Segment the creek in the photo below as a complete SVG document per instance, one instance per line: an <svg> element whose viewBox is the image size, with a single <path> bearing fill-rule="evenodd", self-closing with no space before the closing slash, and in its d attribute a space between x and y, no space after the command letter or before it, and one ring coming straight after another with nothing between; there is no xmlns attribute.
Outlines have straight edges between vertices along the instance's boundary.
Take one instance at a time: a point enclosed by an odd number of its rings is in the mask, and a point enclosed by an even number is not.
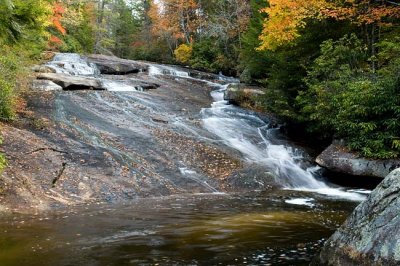
<svg viewBox="0 0 400 266"><path fill-rule="evenodd" d="M73 151L89 149L90 156L100 158L105 152L121 165L126 165L131 178L124 180L124 193L130 200L121 200L117 192L108 193L108 187L102 184L99 190L106 194L98 204L74 204L67 208L25 215L21 214L3 215L0 220L0 265L307 265L316 254L324 242L343 221L359 202L365 199L369 191L358 188L347 188L329 183L324 177L320 168L312 164L305 151L291 143L265 116L227 104L223 96L228 84L237 81L220 75L214 79L205 79L194 75L184 68L148 63L148 72L118 78L100 74L95 65L89 64L78 55L61 54L47 65L59 73L96 77L103 83L108 91L72 92L60 92L56 94L52 119L61 125L63 134L78 143ZM172 91L148 92L137 86L131 85L138 75L147 81L159 83L167 82L172 89L175 83L190 90L194 86L207 87L211 93L207 105L195 95L196 103L189 102L188 98L182 98L182 107L168 101ZM164 130L210 145L223 153L209 155L223 159L214 161L207 157L204 164L187 148L195 143L178 145L181 139L163 136L157 141L149 137ZM213 174L220 175L218 162L227 162L229 156L235 157L242 169L220 181ZM65 191L74 185L65 181ZM84 195L89 195L89 190L82 189ZM215 162L214 169L206 168ZM91 177L82 176L83 181ZM208 149L201 146L199 150Z"/></svg>

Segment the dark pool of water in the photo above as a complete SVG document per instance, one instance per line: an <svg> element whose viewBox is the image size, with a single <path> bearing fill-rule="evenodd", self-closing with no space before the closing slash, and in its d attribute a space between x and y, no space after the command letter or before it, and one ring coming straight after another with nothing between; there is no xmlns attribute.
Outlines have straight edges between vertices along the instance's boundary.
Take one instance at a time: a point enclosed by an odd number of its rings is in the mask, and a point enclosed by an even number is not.
<svg viewBox="0 0 400 266"><path fill-rule="evenodd" d="M60 212L34 215L3 215L0 219L0 265L192 265L307 265L323 243L342 222L357 203L326 198L319 196L312 201L315 206L296 205L285 203L288 199L311 196L300 192L280 192L280 195L194 195L140 200L124 205L100 205L96 207L81 207Z"/></svg>

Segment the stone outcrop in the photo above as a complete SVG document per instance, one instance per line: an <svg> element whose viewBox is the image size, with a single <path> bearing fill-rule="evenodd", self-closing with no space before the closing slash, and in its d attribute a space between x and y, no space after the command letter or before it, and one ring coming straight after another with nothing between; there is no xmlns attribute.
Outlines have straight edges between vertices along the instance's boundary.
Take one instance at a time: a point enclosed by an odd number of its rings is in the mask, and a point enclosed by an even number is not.
<svg viewBox="0 0 400 266"><path fill-rule="evenodd" d="M53 68L49 66L43 65L35 65L37 66L33 66L32 69L34 72L41 73L56 73L56 70Z"/></svg>
<svg viewBox="0 0 400 266"><path fill-rule="evenodd" d="M112 56L108 56L95 54L94 55L90 55L87 59L89 63L95 64L102 74L117 75L127 75L125 74L144 72L148 70L148 65L144 63L141 63L137 61L128 60L119 58Z"/></svg>
<svg viewBox="0 0 400 266"><path fill-rule="evenodd" d="M255 104L255 99L257 96L261 96L265 94L263 90L260 88L252 86L248 86L240 84L232 84L234 85L229 85L229 86L225 92L224 97L224 99L228 101L229 103L241 106L242 104L246 102L250 104Z"/></svg>
<svg viewBox="0 0 400 266"><path fill-rule="evenodd" d="M379 160L367 159L360 156L358 154L349 152L344 145L339 142L334 142L316 158L316 162L321 166L335 172L358 176L367 176L384 178L386 176L395 169L400 167L400 160Z"/></svg>
<svg viewBox="0 0 400 266"><path fill-rule="evenodd" d="M55 73L42 73L37 76L37 80L34 80L31 85L32 89L48 91L57 90L109 90L111 91L116 90L125 91L132 90L144 91L147 90L156 89L161 86L155 83L149 82L145 82L141 80L131 78L121 79L116 79L109 77L105 77L101 78L86 76L75 76L67 74Z"/></svg>
<svg viewBox="0 0 400 266"><path fill-rule="evenodd" d="M52 91L63 90L63 88L55 83L49 80L33 80L31 84L31 89L35 90L48 91Z"/></svg>
<svg viewBox="0 0 400 266"><path fill-rule="evenodd" d="M101 90L105 90L102 83L98 79L93 77L75 76L70 75L66 74L54 73L40 73L37 78L40 80L47 80L51 81L60 86L65 90L80 90L84 89Z"/></svg>
<svg viewBox="0 0 400 266"><path fill-rule="evenodd" d="M387 266L394 265L400 265L400 180L400 169L396 169L386 177L382 183L373 191L367 200L359 205L340 229L327 241L320 254L315 260L313 264L318 265L383 265Z"/></svg>

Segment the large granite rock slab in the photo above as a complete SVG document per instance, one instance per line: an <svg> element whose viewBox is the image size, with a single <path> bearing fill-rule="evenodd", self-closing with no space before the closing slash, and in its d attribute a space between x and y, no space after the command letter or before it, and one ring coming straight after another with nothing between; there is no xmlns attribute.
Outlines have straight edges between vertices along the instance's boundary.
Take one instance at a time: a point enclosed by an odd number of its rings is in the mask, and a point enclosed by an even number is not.
<svg viewBox="0 0 400 266"><path fill-rule="evenodd" d="M86 89L97 90L105 90L101 81L96 78L92 77L80 76L74 76L66 74L54 73L42 73L38 75L37 79L42 80L49 80L60 86L65 90L82 90Z"/></svg>
<svg viewBox="0 0 400 266"><path fill-rule="evenodd" d="M400 265L400 169L396 169L386 177L382 183L372 192L366 201L360 204L350 216L340 229L337 230L331 238L327 241L320 254L312 264L316 265L383 265L387 266L394 265Z"/></svg>
<svg viewBox="0 0 400 266"><path fill-rule="evenodd" d="M145 72L148 68L147 64L136 61L128 60L119 58L112 56L108 56L104 55L94 54L87 57L88 62L95 64L102 74L119 75L123 75L133 73Z"/></svg>
<svg viewBox="0 0 400 266"><path fill-rule="evenodd" d="M46 91L56 91L63 90L63 88L55 83L49 80L33 80L31 84L31 89L35 90Z"/></svg>
<svg viewBox="0 0 400 266"><path fill-rule="evenodd" d="M358 176L367 176L384 178L386 176L395 169L400 167L400 159L384 160L379 160L367 159L362 157L355 153L350 152L344 145L339 142L334 142L316 158L316 163L323 167L335 172Z"/></svg>

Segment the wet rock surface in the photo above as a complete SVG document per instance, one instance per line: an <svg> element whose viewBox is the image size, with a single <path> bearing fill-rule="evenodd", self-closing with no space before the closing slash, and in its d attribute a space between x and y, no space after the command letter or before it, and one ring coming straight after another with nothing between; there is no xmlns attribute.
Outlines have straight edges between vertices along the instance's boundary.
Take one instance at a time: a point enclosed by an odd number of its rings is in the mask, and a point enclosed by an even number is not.
<svg viewBox="0 0 400 266"><path fill-rule="evenodd" d="M315 265L400 265L400 243L399 239L400 231L400 169L397 169L387 176L381 184L372 192L367 200L359 205L342 226L327 242L319 255L314 262Z"/></svg>
<svg viewBox="0 0 400 266"><path fill-rule="evenodd" d="M393 170L400 167L400 160L379 160L367 159L362 157L355 153L350 152L339 142L334 142L316 158L316 162L321 166L327 168L332 171L357 176L367 176L383 178L387 176Z"/></svg>
<svg viewBox="0 0 400 266"><path fill-rule="evenodd" d="M152 75L144 72L122 76L100 77L109 81L122 82L143 86L147 84L158 89L145 92L133 91L73 90L77 86L103 89L104 83L99 84L97 77L74 75L63 73L40 73L38 82L44 82L54 86L48 79L65 89L61 91L46 91L32 90L26 98L29 117L22 117L16 124L17 128L10 126L3 126L2 131L5 142L2 149L8 160L8 166L0 178L0 204L2 209L21 211L41 210L94 202L118 202L140 197L153 197L187 193L207 193L219 191L245 191L251 188L264 189L268 187L253 181L253 185L245 187L236 179L240 177L240 173L248 171L253 167L243 162L238 153L217 142L214 136L202 127L200 111L212 103L210 92L216 88L206 82L173 76Z"/></svg>
<svg viewBox="0 0 400 266"><path fill-rule="evenodd" d="M31 89L35 90L52 91L59 90L63 90L63 88L52 81L50 80L33 80L31 84Z"/></svg>
<svg viewBox="0 0 400 266"><path fill-rule="evenodd" d="M42 73L37 76L37 79L51 81L61 87L65 90L81 90L85 89L92 90L105 90L102 83L98 79L91 77L86 77L74 76L66 74L56 73Z"/></svg>
<svg viewBox="0 0 400 266"><path fill-rule="evenodd" d="M36 82L44 82L51 85L58 84L64 90L54 91L32 89L26 98L27 108L15 123L16 131L10 126L4 126L3 132L6 141L1 150L7 157L9 165L0 178L0 186L5 192L0 193L0 209L10 209L18 211L31 211L35 209L46 209L97 202L116 203L144 197L160 197L178 194L209 193L242 193L283 188L300 188L356 200L364 199L362 195L330 187L317 177L314 169L308 168L303 150L294 147L280 134L280 130L271 125L272 120L255 112L227 104L223 95L226 87L237 80L219 75L189 71L185 68L144 62L136 62L148 70L122 75L103 75L96 64L77 54L56 54L51 62L45 64L57 73L40 73ZM117 61L114 57L101 56L101 60Z"/></svg>

